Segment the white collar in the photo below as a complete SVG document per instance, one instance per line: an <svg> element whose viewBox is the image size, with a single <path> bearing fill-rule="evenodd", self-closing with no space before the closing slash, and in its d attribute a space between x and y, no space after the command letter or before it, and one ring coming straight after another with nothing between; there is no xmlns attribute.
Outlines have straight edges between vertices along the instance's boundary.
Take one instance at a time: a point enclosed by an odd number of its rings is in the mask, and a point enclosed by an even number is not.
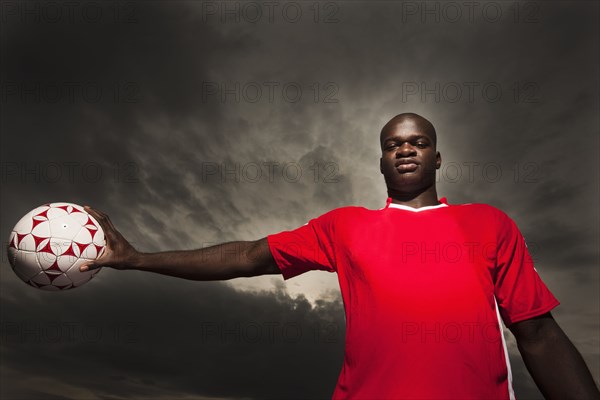
<svg viewBox="0 0 600 400"><path fill-rule="evenodd" d="M386 206L379 210L383 210L390 207L414 212L418 212L437 208L448 207L447 201L446 197L442 197L442 198L438 200L440 204L431 206L425 206L420 208L416 208L404 205L392 203L392 198L387 196Z"/></svg>
<svg viewBox="0 0 600 400"><path fill-rule="evenodd" d="M388 207L391 208L396 208L405 210L409 211L418 212L433 209L445 207L448 207L448 205L443 203L437 205L420 207L421 208L416 208L404 205L397 204L393 203L390 203Z"/></svg>

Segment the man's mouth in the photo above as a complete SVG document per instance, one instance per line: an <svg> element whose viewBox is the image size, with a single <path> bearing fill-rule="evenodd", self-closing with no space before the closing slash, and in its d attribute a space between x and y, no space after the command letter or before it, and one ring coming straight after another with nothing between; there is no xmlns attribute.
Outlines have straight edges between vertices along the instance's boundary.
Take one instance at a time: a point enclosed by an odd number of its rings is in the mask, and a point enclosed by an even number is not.
<svg viewBox="0 0 600 400"><path fill-rule="evenodd" d="M396 167L397 170L401 172L411 172L415 171L418 167L419 166L415 163L405 163L401 164L398 164Z"/></svg>
<svg viewBox="0 0 600 400"><path fill-rule="evenodd" d="M418 167L418 163L416 160L410 159L400 159L402 160L398 160L395 164L396 168L399 172L410 172L415 171Z"/></svg>

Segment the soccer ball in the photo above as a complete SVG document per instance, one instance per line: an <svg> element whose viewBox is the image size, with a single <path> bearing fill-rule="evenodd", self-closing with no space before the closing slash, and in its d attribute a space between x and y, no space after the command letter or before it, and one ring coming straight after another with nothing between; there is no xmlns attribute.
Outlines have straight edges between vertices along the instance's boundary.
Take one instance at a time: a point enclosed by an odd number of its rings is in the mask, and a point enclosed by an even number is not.
<svg viewBox="0 0 600 400"><path fill-rule="evenodd" d="M24 216L15 226L10 235L8 245L8 257L13 270L20 279L34 287L46 290L63 290L78 287L91 280L94 275L99 272L100 268L80 273L79 268L84 262L96 259L102 255L106 245L104 233L98 222L79 205L68 203L49 203L36 208Z"/></svg>

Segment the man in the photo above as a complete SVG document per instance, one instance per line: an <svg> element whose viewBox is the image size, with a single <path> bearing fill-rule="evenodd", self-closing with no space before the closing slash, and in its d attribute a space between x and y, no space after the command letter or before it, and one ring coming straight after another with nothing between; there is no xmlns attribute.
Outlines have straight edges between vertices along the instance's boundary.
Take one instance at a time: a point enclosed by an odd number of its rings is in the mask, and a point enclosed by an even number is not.
<svg viewBox="0 0 600 400"><path fill-rule="evenodd" d="M362 207L341 207L313 219L298 229L274 234L253 242L232 242L198 250L155 253L141 253L135 250L114 227L106 215L86 206L87 210L100 221L107 238L107 251L100 259L83 266L82 270L104 266L120 269L136 269L196 280L217 280L281 273L286 280L310 270L337 272L345 308L347 331L344 363L333 395L333 399L514 399L510 366L500 320L504 321L515 337L526 366L543 394L550 399L600 399L600 394L582 357L549 313L559 303L537 274L523 238L515 223L502 211L484 204L449 205L444 198L438 200L434 177L441 164L441 155L436 150L436 133L432 124L420 115L406 113L395 116L382 128L380 168L387 186L388 198L385 208L373 211Z"/></svg>

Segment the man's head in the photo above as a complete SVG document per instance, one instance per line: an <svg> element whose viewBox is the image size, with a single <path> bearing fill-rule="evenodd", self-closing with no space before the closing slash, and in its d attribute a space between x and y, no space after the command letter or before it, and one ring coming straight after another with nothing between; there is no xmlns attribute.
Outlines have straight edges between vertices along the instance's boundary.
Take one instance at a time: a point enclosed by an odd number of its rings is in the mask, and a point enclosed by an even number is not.
<svg viewBox="0 0 600 400"><path fill-rule="evenodd" d="M383 126L380 136L382 155L380 159L380 171L384 176L389 193L395 193L401 195L417 194L435 185L436 170L441 167L441 154L436 151L437 139L435 128L428 120L414 113L404 113L395 116Z"/></svg>

